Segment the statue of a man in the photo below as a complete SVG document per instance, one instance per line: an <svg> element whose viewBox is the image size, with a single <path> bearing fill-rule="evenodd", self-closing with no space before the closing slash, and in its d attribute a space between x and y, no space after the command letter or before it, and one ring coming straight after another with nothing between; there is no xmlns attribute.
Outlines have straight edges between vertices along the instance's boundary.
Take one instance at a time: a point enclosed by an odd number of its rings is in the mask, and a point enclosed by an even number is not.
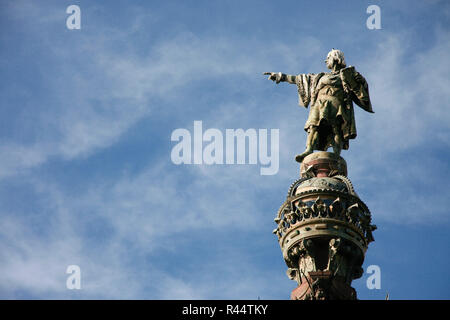
<svg viewBox="0 0 450 320"><path fill-rule="evenodd" d="M368 85L363 76L356 71L354 67L346 67L343 51L333 49L328 54L325 63L332 72L326 73L290 75L280 73L267 72L263 74L269 75L268 79L277 82L286 82L298 85L299 105L306 107L311 104L309 116L304 127L308 134L306 145L306 149L303 153L296 156L296 161L300 162L315 150L325 151L331 146L335 154L340 155L341 150L349 148L349 139L354 139L357 135L354 115L353 102L368 112L373 113L369 95Z"/></svg>

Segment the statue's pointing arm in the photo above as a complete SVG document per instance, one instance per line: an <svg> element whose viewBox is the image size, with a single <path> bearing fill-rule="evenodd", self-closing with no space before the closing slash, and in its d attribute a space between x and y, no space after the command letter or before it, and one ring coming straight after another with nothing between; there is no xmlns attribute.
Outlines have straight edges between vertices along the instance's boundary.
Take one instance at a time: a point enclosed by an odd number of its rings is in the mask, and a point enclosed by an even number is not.
<svg viewBox="0 0 450 320"><path fill-rule="evenodd" d="M290 75L279 72L278 73L272 72L265 72L264 75L269 75L268 79L276 82L277 84L281 82L287 82L292 84L296 84L296 76L294 75Z"/></svg>
<svg viewBox="0 0 450 320"><path fill-rule="evenodd" d="M268 79L274 81L278 84L280 82L287 82L291 84L296 84L298 88L299 100L299 105L307 108L311 100L313 91L313 87L314 79L319 78L321 74L317 75L313 74L304 74L292 75L284 74L280 72L279 73L269 72L265 72L264 75L269 75Z"/></svg>

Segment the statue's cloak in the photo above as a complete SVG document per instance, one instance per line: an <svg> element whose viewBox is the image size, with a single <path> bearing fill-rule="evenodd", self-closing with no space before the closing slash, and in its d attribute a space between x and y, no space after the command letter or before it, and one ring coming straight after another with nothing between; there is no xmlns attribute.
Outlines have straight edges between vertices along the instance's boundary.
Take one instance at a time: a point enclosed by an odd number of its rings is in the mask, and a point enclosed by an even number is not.
<svg viewBox="0 0 450 320"><path fill-rule="evenodd" d="M336 118L339 118L340 127L344 141L343 142L343 149L348 149L349 145L349 139L354 139L357 135L355 119L354 115L353 102L366 111L373 113L369 94L368 85L365 79L356 71L354 67L351 66L347 68L341 69L339 74L344 95L338 108L335 110ZM296 76L296 82L298 89L299 101L299 105L306 108L311 104L310 114L304 128L306 132L311 125L319 125L321 119L313 119L318 114L317 109L321 107L316 103L319 89L318 85L320 80L326 73L320 73L318 74L301 74ZM329 140L323 144L320 149L325 149L332 144ZM356 77L357 74L361 77ZM355 80L359 78L359 81Z"/></svg>

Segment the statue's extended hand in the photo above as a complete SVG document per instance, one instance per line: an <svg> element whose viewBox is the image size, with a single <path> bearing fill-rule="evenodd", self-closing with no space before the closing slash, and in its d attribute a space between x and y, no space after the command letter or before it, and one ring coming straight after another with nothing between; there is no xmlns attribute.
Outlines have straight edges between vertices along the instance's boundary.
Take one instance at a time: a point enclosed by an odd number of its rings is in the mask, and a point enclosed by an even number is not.
<svg viewBox="0 0 450 320"><path fill-rule="evenodd" d="M275 81L278 85L279 81L280 83L281 77L280 73L268 72L264 72L263 75L269 75L268 80L270 80Z"/></svg>

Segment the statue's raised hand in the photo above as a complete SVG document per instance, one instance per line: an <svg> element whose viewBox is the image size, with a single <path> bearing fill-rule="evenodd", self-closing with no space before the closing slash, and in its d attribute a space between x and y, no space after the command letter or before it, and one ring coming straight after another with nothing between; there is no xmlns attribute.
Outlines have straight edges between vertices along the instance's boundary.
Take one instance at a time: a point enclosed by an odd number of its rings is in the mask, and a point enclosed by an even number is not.
<svg viewBox="0 0 450 320"><path fill-rule="evenodd" d="M271 72L265 72L263 74L265 75L269 75L268 80L270 80L274 81L278 84L281 80L281 72L277 73Z"/></svg>

